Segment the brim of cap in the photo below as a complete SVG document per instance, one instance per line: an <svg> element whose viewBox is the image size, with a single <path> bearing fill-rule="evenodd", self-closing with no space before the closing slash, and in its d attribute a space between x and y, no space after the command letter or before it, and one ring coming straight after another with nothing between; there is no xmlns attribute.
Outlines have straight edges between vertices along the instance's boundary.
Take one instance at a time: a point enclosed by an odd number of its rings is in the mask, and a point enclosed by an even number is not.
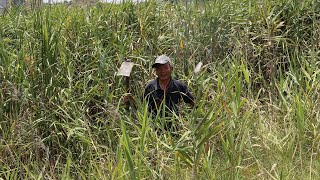
<svg viewBox="0 0 320 180"><path fill-rule="evenodd" d="M170 65L170 62L166 61L162 61L164 62L157 62L152 65L152 68L154 68L158 65L160 64L164 64L169 63Z"/></svg>
<svg viewBox="0 0 320 180"><path fill-rule="evenodd" d="M158 65L163 63L154 63L152 66L152 68L156 68L157 64Z"/></svg>

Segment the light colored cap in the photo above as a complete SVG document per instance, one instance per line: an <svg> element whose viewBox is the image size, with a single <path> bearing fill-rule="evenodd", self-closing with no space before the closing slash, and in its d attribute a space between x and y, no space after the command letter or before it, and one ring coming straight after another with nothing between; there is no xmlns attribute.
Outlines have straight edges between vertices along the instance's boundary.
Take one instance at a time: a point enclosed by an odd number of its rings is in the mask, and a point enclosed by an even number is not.
<svg viewBox="0 0 320 180"><path fill-rule="evenodd" d="M171 67L172 65L172 63L169 57L165 55L161 55L157 57L154 64L153 63L152 68L156 68L154 67L158 64L164 64L169 63Z"/></svg>

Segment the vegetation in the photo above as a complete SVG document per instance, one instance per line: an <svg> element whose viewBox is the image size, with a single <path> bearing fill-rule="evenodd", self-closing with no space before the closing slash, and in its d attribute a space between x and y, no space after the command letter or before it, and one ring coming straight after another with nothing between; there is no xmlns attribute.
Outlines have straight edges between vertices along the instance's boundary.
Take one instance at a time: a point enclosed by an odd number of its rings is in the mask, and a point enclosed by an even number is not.
<svg viewBox="0 0 320 180"><path fill-rule="evenodd" d="M320 174L320 118L319 113L320 89L320 2L315 0L296 1L292 0L232 0L219 1L205 1L160 3L152 1L143 3L103 4L99 3L91 6L55 5L32 10L12 9L0 15L0 179L173 179L316 179ZM151 66L155 56L165 54L172 56L175 66L175 76L185 82L196 96L197 107L191 110L182 104L181 114L173 118L176 129L172 132L158 130L166 119L159 114L155 119L149 116L145 102L140 99L146 82L154 78ZM136 65L133 70L131 80L131 90L138 104L138 111L124 109L123 98L127 92L124 85L124 79L116 75L118 68L125 58L130 58ZM205 64L200 74L193 73L194 66L201 61Z"/></svg>

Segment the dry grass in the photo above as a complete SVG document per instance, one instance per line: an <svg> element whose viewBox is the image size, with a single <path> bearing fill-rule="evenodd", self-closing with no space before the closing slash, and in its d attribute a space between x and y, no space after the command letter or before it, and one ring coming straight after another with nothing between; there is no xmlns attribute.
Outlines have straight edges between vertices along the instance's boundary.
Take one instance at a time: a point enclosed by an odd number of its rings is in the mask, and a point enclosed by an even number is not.
<svg viewBox="0 0 320 180"><path fill-rule="evenodd" d="M0 177L7 179L58 179L62 178L107 179L286 179L313 179L319 176L319 90L319 24L319 5L313 1L249 1L219 1L179 3L157 3L152 1L138 4L95 4L87 7L58 5L44 7L38 11L22 11L14 9L1 15L0 22L0 168ZM171 132L158 132L165 118L160 116L155 119L149 116L146 106L140 99L145 84L155 76L150 66L158 54L169 54L174 61L176 77L186 82L196 97L197 108L181 108L181 115L173 119L178 130ZM136 99L138 111L126 111L123 107L122 98L126 91L121 77L115 75L123 59L130 57L136 65L133 70L131 91ZM192 73L198 61L204 62L204 68L197 74Z"/></svg>

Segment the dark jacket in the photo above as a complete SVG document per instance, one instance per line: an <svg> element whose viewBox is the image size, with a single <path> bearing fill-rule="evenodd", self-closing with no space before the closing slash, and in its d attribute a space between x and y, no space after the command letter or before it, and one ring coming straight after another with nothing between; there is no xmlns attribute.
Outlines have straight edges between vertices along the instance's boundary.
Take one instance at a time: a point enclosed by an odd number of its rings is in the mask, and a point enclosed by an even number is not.
<svg viewBox="0 0 320 180"><path fill-rule="evenodd" d="M193 103L194 99L193 95L191 93L185 84L180 81L173 79L171 79L167 88L167 93L164 93L164 90L161 89L159 84L159 80L155 79L148 83L145 89L144 93L144 97L148 103L150 112L157 113L162 101L166 107L166 114L169 112L173 112L178 113L178 108L177 106L182 99L185 103Z"/></svg>

